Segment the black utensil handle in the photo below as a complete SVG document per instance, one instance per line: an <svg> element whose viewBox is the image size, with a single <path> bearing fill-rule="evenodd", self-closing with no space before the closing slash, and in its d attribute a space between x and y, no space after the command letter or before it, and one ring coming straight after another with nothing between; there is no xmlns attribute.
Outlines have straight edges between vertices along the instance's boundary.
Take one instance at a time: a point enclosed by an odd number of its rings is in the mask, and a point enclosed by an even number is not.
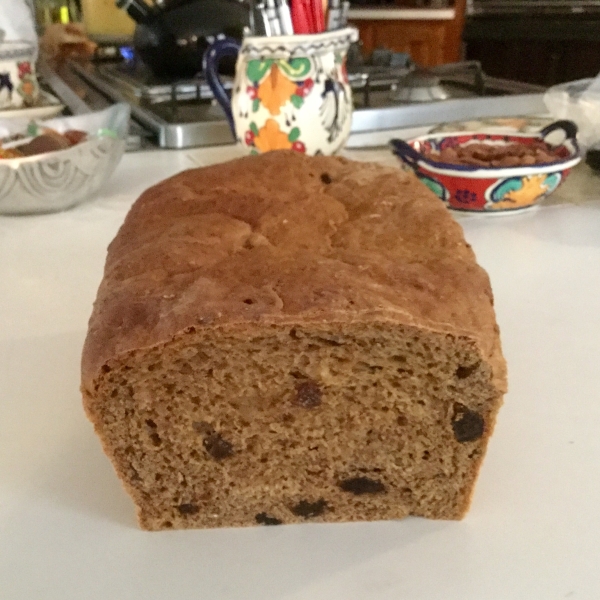
<svg viewBox="0 0 600 600"><path fill-rule="evenodd" d="M115 6L123 10L137 23L143 23L149 20L152 13L149 6L141 0L115 0Z"/></svg>
<svg viewBox="0 0 600 600"><path fill-rule="evenodd" d="M421 154L411 147L408 143L403 140L397 139L391 139L390 143L393 153L403 160L405 163L413 168L417 167L418 163L422 158Z"/></svg>
<svg viewBox="0 0 600 600"><path fill-rule="evenodd" d="M236 133L230 98L225 89L219 77L218 68L221 58L228 56L237 56L242 45L232 37L219 37L206 50L203 57L203 71L208 84L216 99L224 110L231 129L235 137Z"/></svg>
<svg viewBox="0 0 600 600"><path fill-rule="evenodd" d="M578 129L577 125L573 121L567 120L560 120L550 124L542 129L539 134L541 138L545 140L546 137L551 133L557 130L562 130L565 134L565 139L570 140L576 144L576 140Z"/></svg>

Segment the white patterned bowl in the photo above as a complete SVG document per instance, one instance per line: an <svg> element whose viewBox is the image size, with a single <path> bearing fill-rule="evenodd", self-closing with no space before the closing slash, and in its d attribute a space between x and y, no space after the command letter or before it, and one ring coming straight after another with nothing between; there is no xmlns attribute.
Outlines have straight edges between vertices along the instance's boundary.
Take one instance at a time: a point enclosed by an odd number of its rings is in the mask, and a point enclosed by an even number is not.
<svg viewBox="0 0 600 600"><path fill-rule="evenodd" d="M83 130L95 136L86 141L67 149L35 156L13 159L0 159L0 214L23 214L57 212L78 205L94 196L113 173L125 150L125 139L128 130L129 110L128 105L116 105L102 112L44 122L44 126L48 126L63 132L71 128ZM110 130L111 136L98 135L102 130Z"/></svg>

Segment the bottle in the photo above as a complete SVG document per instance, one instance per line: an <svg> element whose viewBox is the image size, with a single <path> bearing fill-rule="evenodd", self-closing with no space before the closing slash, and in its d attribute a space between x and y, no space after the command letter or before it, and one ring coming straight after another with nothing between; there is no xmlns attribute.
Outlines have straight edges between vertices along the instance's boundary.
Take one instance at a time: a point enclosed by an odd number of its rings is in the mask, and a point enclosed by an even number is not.
<svg viewBox="0 0 600 600"><path fill-rule="evenodd" d="M80 20L80 14L79 7L76 0L37 0L35 4L35 16L38 27L43 28L48 25L55 23L67 24L72 22L76 22Z"/></svg>

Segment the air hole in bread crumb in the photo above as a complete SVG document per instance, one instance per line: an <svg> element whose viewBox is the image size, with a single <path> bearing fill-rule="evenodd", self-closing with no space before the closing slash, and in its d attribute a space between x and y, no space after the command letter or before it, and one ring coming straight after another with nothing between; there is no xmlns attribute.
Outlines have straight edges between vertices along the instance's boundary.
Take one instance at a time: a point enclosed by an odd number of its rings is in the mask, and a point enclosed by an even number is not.
<svg viewBox="0 0 600 600"><path fill-rule="evenodd" d="M407 369L399 368L398 367L397 372L401 374L405 374L409 376L412 376L414 373L415 372L411 369Z"/></svg>
<svg viewBox="0 0 600 600"><path fill-rule="evenodd" d="M147 426L153 429L156 429L157 427L156 423L151 419L146 419L145 423L146 423Z"/></svg>
<svg viewBox="0 0 600 600"><path fill-rule="evenodd" d="M102 366L102 372L107 373L111 371L111 368L107 365L106 364Z"/></svg>
<svg viewBox="0 0 600 600"><path fill-rule="evenodd" d="M341 341L333 338L334 337L328 337L318 336L318 339L325 344L336 347L342 346L345 343Z"/></svg>
<svg viewBox="0 0 600 600"><path fill-rule="evenodd" d="M222 460L229 457L233 454L233 445L222 437L219 433L212 433L203 440L203 445L208 454L213 458L218 461Z"/></svg>
<svg viewBox="0 0 600 600"><path fill-rule="evenodd" d="M192 424L193 429L198 433L205 435L213 434L215 430L211 424L205 421L194 421Z"/></svg>
<svg viewBox="0 0 600 600"><path fill-rule="evenodd" d="M150 438L154 446L160 446L162 443L162 441L158 433L154 433L150 435Z"/></svg>
<svg viewBox="0 0 600 600"><path fill-rule="evenodd" d="M296 385L296 394L292 404L307 409L315 408L321 404L322 400L322 391L317 383L309 379L301 382Z"/></svg>
<svg viewBox="0 0 600 600"><path fill-rule="evenodd" d="M307 375L297 369L290 371L290 375L295 379L308 379Z"/></svg>
<svg viewBox="0 0 600 600"><path fill-rule="evenodd" d="M331 177L328 173L325 172L320 175L321 182L327 185L332 183L332 181L333 181Z"/></svg>
<svg viewBox="0 0 600 600"><path fill-rule="evenodd" d="M475 372L478 368L480 363L478 362L474 364L467 366L459 366L456 371L456 377L459 379L463 379L467 378Z"/></svg>
<svg viewBox="0 0 600 600"><path fill-rule="evenodd" d="M254 300L247 298L248 299L244 299L243 302L248 305L250 305L254 304Z"/></svg>
<svg viewBox="0 0 600 600"><path fill-rule="evenodd" d="M183 363L179 368L179 372L182 374L186 375L190 374L194 371L189 363Z"/></svg>

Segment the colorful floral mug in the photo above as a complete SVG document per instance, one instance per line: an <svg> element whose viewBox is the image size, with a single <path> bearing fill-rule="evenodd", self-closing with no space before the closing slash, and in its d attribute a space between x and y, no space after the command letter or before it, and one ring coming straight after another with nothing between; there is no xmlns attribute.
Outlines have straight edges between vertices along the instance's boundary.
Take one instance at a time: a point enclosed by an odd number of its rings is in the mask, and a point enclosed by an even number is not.
<svg viewBox="0 0 600 600"><path fill-rule="evenodd" d="M333 154L341 149L349 136L352 116L352 95L346 71L346 55L351 43L358 39L358 33L353 27L318 34L266 37L246 37L241 44L230 38L218 38L207 50L204 57L204 72L208 83L225 112L236 139L253 153L257 153L280 149L290 149L309 154ZM236 72L230 99L218 75L218 62L225 55L237 55Z"/></svg>
<svg viewBox="0 0 600 600"><path fill-rule="evenodd" d="M34 105L39 95L39 88L35 71L35 49L31 43L23 41L5 41L0 44L0 109L17 108Z"/></svg>

